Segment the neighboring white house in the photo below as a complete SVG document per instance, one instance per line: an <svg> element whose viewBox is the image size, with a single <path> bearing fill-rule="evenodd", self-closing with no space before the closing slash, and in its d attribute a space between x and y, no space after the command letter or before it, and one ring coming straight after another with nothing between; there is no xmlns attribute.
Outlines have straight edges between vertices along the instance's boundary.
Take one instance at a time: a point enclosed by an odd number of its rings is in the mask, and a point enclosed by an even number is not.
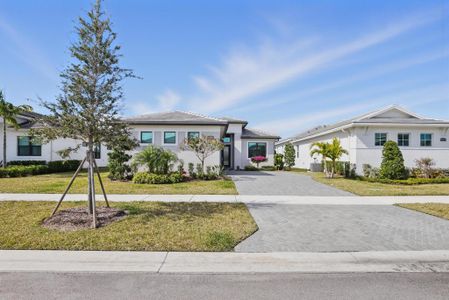
<svg viewBox="0 0 449 300"><path fill-rule="evenodd" d="M335 137L340 139L343 148L347 150L350 154L342 156L341 161L348 161L356 166L356 173L363 174L363 164L368 164L374 167L379 167L382 159L382 145L389 140L397 142L401 150L407 167L414 167L416 158L431 157L439 168L449 168L449 121L439 120L423 117L394 105L331 125L320 126L301 133L290 138L284 139L276 143L276 153L283 153L285 144L289 142L293 144L296 151L295 167L302 168L310 168L311 163L320 163L321 157L310 157L310 145L315 142L329 142Z"/></svg>
<svg viewBox="0 0 449 300"><path fill-rule="evenodd" d="M189 163L197 164L199 161L192 151L184 151L179 148L186 138L197 136L210 136L223 141L225 146L224 150L215 153L206 160L206 166L222 165L229 169L236 169L243 168L250 163L250 157L262 154L268 158L267 165L273 165L274 144L280 137L252 129L246 128L248 122L231 118L214 118L188 112L174 111L161 113L148 114L122 119L130 126L133 136L141 143L132 153L136 153L149 145L154 145L169 149L176 153L179 159L183 160L186 168ZM24 113L17 117L20 126L18 130L11 128L7 128L7 161L20 160L42 160L49 161L62 160L57 151L76 146L76 141L69 139L58 139L42 145L36 144L28 137L28 130L34 125L34 121L39 115L35 113ZM99 166L107 166L107 149L103 146L98 146L95 155ZM70 159L82 159L85 155L86 148L82 148L71 155ZM0 160L3 152L3 133L0 133Z"/></svg>

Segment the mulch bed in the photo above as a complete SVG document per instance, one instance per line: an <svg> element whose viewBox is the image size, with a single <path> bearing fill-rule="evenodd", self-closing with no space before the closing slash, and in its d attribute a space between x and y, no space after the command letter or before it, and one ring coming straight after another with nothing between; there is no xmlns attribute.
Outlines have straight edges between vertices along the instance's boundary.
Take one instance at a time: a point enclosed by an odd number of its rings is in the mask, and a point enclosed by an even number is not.
<svg viewBox="0 0 449 300"><path fill-rule="evenodd" d="M77 207L59 211L55 215L44 220L42 224L46 228L59 230L62 231L76 231L76 230L92 228L92 223L93 219L92 215L89 215L87 207ZM116 208L98 207L96 208L97 218L97 227L102 227L124 218L128 215L128 211L121 210Z"/></svg>

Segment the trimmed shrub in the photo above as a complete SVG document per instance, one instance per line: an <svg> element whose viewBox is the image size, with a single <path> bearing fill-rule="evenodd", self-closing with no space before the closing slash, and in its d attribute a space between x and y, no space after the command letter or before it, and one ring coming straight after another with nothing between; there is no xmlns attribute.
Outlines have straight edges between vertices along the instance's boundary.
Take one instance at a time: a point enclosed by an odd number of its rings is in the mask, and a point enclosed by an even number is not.
<svg viewBox="0 0 449 300"><path fill-rule="evenodd" d="M245 171L258 171L260 170L256 167L252 165L246 165L244 168Z"/></svg>
<svg viewBox="0 0 449 300"><path fill-rule="evenodd" d="M81 162L80 160L62 160L58 161L54 161L48 162L48 166L49 170L50 173L55 172L60 172L75 171L79 166Z"/></svg>
<svg viewBox="0 0 449 300"><path fill-rule="evenodd" d="M376 182L388 184L409 185L431 184L442 184L449 183L449 177L437 178L411 178L400 180L396 180L377 178L373 178L361 177L360 179L364 181L372 182Z"/></svg>
<svg viewBox="0 0 449 300"><path fill-rule="evenodd" d="M223 169L221 166L215 165L217 166L207 166L206 169L206 173L199 173L197 176L198 179L205 180L215 180L221 178L223 174Z"/></svg>
<svg viewBox="0 0 449 300"><path fill-rule="evenodd" d="M284 158L285 166L289 168L290 168L295 165L295 160L296 152L293 145L294 144L288 143L285 145L284 154Z"/></svg>
<svg viewBox="0 0 449 300"><path fill-rule="evenodd" d="M10 161L6 164L9 166L22 166L39 165L45 165L48 163L44 160L16 160L14 161Z"/></svg>
<svg viewBox="0 0 449 300"><path fill-rule="evenodd" d="M284 168L284 156L282 154L278 153L277 152L274 156L274 165L277 170L283 170Z"/></svg>
<svg viewBox="0 0 449 300"><path fill-rule="evenodd" d="M274 166L262 166L261 169L267 171L274 171L279 170Z"/></svg>
<svg viewBox="0 0 449 300"><path fill-rule="evenodd" d="M32 165L28 166L9 166L5 168L0 168L0 178L15 177L22 177L26 176L44 174L49 173L49 169L47 165Z"/></svg>
<svg viewBox="0 0 449 300"><path fill-rule="evenodd" d="M133 178L133 182L137 184L170 184L182 182L184 178L181 174L177 173L163 174L156 174L144 172L137 172L134 176Z"/></svg>
<svg viewBox="0 0 449 300"><path fill-rule="evenodd" d="M388 141L383 145L382 157L382 161L380 169L380 178L396 180L397 179L405 179L407 175L405 169L403 156L396 142L392 141Z"/></svg>

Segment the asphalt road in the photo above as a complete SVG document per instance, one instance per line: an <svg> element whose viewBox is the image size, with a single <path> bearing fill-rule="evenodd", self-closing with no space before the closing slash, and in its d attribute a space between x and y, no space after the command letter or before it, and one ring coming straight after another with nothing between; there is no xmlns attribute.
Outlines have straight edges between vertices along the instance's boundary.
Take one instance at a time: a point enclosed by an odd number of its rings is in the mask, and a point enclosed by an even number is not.
<svg viewBox="0 0 449 300"><path fill-rule="evenodd" d="M171 275L135 273L16 273L0 273L0 299L211 299L368 299L448 299L449 291L449 273L369 273L347 274L298 274L278 273L274 274L242 275L235 274L227 275Z"/></svg>

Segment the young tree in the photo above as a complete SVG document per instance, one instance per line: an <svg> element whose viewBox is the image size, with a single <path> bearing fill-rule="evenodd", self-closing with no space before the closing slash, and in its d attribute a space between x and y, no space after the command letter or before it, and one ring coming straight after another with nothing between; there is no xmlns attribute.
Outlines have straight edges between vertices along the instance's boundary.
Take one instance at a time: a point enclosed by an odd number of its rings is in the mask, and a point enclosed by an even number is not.
<svg viewBox="0 0 449 300"><path fill-rule="evenodd" d="M106 17L101 7L102 0L97 0L93 7L88 13L87 18L79 17L79 25L75 28L79 39L68 48L74 61L61 73L62 83L62 91L55 102L42 101L42 105L51 113L41 119L43 127L33 131L36 135L42 137L46 141L61 137L74 139L81 142L74 150L78 150L82 146L87 147L86 158L88 165L88 203L89 213L93 214L93 224L95 228L95 207L94 170L95 160L93 154L94 145L102 144L113 148L117 140L129 138L129 131L126 124L120 121L119 116L120 104L123 94L121 83L126 77L135 77L131 70L120 67L119 60L121 56L119 52L120 48L115 42L117 34L112 31L110 19Z"/></svg>
<svg viewBox="0 0 449 300"><path fill-rule="evenodd" d="M292 143L288 143L285 145L284 154L284 162L287 167L290 168L295 165L295 160L296 152Z"/></svg>
<svg viewBox="0 0 449 300"><path fill-rule="evenodd" d="M181 150L190 150L194 152L197 157L200 160L202 172L205 173L205 162L206 158L210 156L216 152L221 150L225 147L222 142L212 137L201 136L197 138L189 138L185 139L183 144L181 146Z"/></svg>
<svg viewBox="0 0 449 300"><path fill-rule="evenodd" d="M388 141L383 145L382 157L382 161L380 169L380 178L393 179L403 179L406 175L406 169L405 169L403 156L396 142L392 141Z"/></svg>
<svg viewBox="0 0 449 300"><path fill-rule="evenodd" d="M344 149L341 145L340 141L338 138L334 138L331 143L328 144L327 155L327 156L331 161L331 165L330 178L333 178L336 171L336 162L340 159L343 154L348 154L348 151Z"/></svg>
<svg viewBox="0 0 449 300"><path fill-rule="evenodd" d="M5 168L7 163L7 127L8 125L18 129L19 125L16 118L19 113L32 111L32 107L27 105L14 106L13 104L6 101L4 94L2 90L0 90L0 116L3 122L3 152L2 167Z"/></svg>

